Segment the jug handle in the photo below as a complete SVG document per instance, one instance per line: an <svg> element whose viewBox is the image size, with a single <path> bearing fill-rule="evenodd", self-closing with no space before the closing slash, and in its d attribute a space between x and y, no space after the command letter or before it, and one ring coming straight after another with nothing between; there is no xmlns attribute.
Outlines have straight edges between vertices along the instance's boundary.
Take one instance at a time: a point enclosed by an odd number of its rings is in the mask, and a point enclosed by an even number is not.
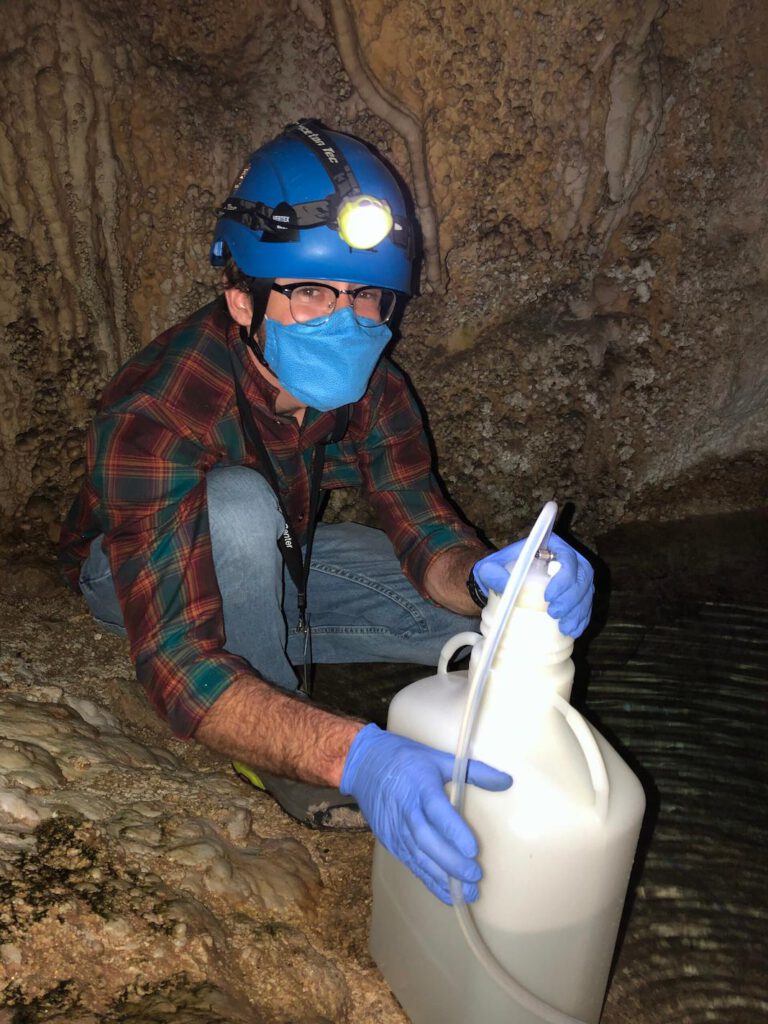
<svg viewBox="0 0 768 1024"><path fill-rule="evenodd" d="M441 675L447 674L448 670L448 665L451 659L460 648L466 646L473 646L478 640L482 639L482 635L477 632L468 631L468 632L459 633L450 638L444 645L441 651L436 672Z"/></svg>
<svg viewBox="0 0 768 1024"><path fill-rule="evenodd" d="M604 760L590 727L582 715L559 694L554 694L554 706L561 712L579 744L586 761L595 794L594 809L599 819L604 822L607 816L610 788L607 771Z"/></svg>

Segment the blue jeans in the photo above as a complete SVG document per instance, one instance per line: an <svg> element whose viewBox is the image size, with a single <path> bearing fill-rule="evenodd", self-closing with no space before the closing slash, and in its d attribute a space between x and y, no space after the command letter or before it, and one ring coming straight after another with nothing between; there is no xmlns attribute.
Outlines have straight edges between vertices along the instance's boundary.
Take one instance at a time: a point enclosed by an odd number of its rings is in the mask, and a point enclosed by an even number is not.
<svg viewBox="0 0 768 1024"><path fill-rule="evenodd" d="M459 615L424 600L403 574L388 538L383 532L352 523L319 524L314 542L308 588L308 602L313 661L317 663L396 662L436 665L444 642L458 632L478 629L479 619ZM222 601L227 651L244 657L263 678L292 691L298 684L294 666L303 664L306 635L297 631L296 590L276 542L284 527L283 516L271 487L259 473L243 467L216 468L207 474L207 499L214 565ZM126 636L107 558L98 539L93 543L80 575L81 588L94 617L105 629Z"/></svg>

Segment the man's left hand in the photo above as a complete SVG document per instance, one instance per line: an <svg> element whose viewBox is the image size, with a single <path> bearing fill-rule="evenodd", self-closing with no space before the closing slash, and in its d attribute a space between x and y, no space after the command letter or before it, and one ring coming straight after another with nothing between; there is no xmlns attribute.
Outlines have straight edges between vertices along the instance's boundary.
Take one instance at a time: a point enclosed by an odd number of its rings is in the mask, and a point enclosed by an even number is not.
<svg viewBox="0 0 768 1024"><path fill-rule="evenodd" d="M593 571L588 561L565 541L554 533L550 537L547 546L561 566L548 585L544 596L548 603L548 613L559 622L560 631L575 638L582 634L589 621L594 591ZM486 597L490 588L502 594L509 577L508 567L517 560L525 543L523 539L489 555L477 562L473 568L474 577L480 590Z"/></svg>

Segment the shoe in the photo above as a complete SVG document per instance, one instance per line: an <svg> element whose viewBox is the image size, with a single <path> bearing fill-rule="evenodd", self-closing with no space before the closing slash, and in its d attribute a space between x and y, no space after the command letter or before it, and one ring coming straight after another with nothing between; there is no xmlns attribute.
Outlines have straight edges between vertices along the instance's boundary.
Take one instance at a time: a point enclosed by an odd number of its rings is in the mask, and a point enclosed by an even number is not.
<svg viewBox="0 0 768 1024"><path fill-rule="evenodd" d="M269 774L260 770L258 772L241 762L232 762L235 772L249 783L266 792L294 819L311 828L323 830L354 831L369 831L369 827L358 806L352 797L342 795L338 789L310 784Z"/></svg>

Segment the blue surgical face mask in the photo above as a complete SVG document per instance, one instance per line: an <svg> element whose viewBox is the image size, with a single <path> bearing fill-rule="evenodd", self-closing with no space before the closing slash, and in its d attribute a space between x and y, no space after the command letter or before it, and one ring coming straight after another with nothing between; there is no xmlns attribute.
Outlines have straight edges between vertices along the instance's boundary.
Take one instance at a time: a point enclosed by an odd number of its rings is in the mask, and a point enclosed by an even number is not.
<svg viewBox="0 0 768 1024"><path fill-rule="evenodd" d="M363 395L378 360L392 335L386 324L364 327L358 323L351 308L346 307L333 313L326 321L282 324L265 317L265 359L282 387L301 402L320 411L327 411L358 401Z"/></svg>

